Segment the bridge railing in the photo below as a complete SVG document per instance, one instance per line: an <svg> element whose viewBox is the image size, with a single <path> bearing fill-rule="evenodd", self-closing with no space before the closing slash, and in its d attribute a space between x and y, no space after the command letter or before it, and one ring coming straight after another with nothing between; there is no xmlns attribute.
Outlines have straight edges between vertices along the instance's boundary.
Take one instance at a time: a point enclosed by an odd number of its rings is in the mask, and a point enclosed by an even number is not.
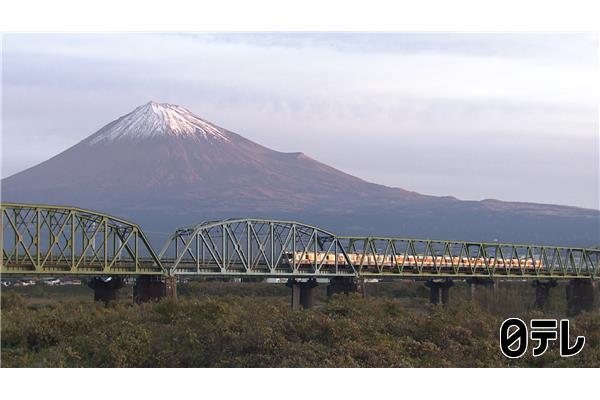
<svg viewBox="0 0 600 400"><path fill-rule="evenodd" d="M2 215L0 230L1 234L2 258L0 268L1 274L50 274L93 275L104 274L108 275L145 274L164 274L165 270L140 227L127 221L108 215L74 207L64 207L32 204L0 203L0 208Z"/></svg>

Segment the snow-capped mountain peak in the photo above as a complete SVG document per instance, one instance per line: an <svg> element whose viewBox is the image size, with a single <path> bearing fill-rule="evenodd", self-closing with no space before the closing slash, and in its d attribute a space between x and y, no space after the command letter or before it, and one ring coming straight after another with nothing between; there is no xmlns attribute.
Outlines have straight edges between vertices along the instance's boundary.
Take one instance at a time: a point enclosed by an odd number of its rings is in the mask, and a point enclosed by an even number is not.
<svg viewBox="0 0 600 400"><path fill-rule="evenodd" d="M200 118L184 107L171 104L151 101L138 107L130 113L110 123L91 136L89 142L91 144L122 140L139 140L166 136L177 137L186 137L199 140L230 142L227 131Z"/></svg>

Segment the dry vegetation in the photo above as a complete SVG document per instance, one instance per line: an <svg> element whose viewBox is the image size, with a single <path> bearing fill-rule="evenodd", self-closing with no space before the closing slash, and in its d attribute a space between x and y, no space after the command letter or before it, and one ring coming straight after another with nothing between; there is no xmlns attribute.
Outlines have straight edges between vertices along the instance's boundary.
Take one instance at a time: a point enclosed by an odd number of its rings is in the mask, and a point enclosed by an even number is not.
<svg viewBox="0 0 600 400"><path fill-rule="evenodd" d="M2 289L1 359L3 367L440 367L571 366L600 367L600 314L585 313L572 320L571 334L585 335L587 339L585 349L576 357L561 359L555 346L539 359L528 356L518 360L505 360L498 348L498 326L506 315L513 315L527 319L544 316L555 318L563 316L563 290L556 290L551 300L554 307L543 313L529 309L533 294L528 286L506 285L495 291L481 289L475 302L468 301L465 287L453 287L453 304L447 307L428 305L427 292L420 283L405 282L370 285L368 297L336 295L328 302L320 286L318 306L312 310L292 311L289 306L289 290L282 285L257 283L199 282L180 286L180 300L139 305L132 304L125 290L122 300L108 307L91 302L91 291L86 288L59 288L38 286L18 289Z"/></svg>

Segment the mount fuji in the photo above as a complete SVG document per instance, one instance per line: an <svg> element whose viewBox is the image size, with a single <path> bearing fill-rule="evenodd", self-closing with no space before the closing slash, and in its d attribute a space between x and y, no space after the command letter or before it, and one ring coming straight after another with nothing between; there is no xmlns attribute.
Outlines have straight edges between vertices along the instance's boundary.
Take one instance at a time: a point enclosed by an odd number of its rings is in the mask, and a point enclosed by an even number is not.
<svg viewBox="0 0 600 400"><path fill-rule="evenodd" d="M272 150L198 117L185 107L169 104L149 102L108 124L95 133L47 161L2 180L1 185L2 201L26 202L71 205L109 213L140 223L158 242L176 227L206 220L245 216L294 219L320 226L340 234L389 235L461 240L531 242L588 246L600 243L600 211L553 205L503 202L495 200L462 201L452 197L436 197L371 183L338 170L300 153L285 153Z"/></svg>

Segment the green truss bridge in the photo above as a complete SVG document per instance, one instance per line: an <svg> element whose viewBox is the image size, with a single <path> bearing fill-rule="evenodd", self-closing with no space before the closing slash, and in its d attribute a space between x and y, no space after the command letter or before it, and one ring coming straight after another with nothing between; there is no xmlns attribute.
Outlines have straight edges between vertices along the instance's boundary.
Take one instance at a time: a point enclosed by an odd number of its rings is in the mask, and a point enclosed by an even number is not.
<svg viewBox="0 0 600 400"><path fill-rule="evenodd" d="M371 278L384 277L436 277L484 278L507 277L523 279L597 279L600 262L600 249L545 246L539 245L465 242L386 237L359 237L339 236L320 228L292 221L249 219L234 219L206 222L178 229L173 233L159 253L154 250L139 225L112 216L79 208L9 203L1 203L2 219L2 274L97 275L197 275L224 276L307 277L362 276Z"/></svg>
<svg viewBox="0 0 600 400"><path fill-rule="evenodd" d="M340 236L317 227L290 221L251 219L232 219L205 222L177 229L170 237L159 252L155 251L139 225L112 216L80 208L30 204L0 203L2 215L2 257L0 269L2 275L47 275L167 277L185 276L244 277L285 278L302 283L306 280L349 278L357 279L398 278L441 280L461 279L482 280L509 279L541 281L576 280L597 281L600 262L600 249L518 244L485 243L386 237L362 237Z"/></svg>

